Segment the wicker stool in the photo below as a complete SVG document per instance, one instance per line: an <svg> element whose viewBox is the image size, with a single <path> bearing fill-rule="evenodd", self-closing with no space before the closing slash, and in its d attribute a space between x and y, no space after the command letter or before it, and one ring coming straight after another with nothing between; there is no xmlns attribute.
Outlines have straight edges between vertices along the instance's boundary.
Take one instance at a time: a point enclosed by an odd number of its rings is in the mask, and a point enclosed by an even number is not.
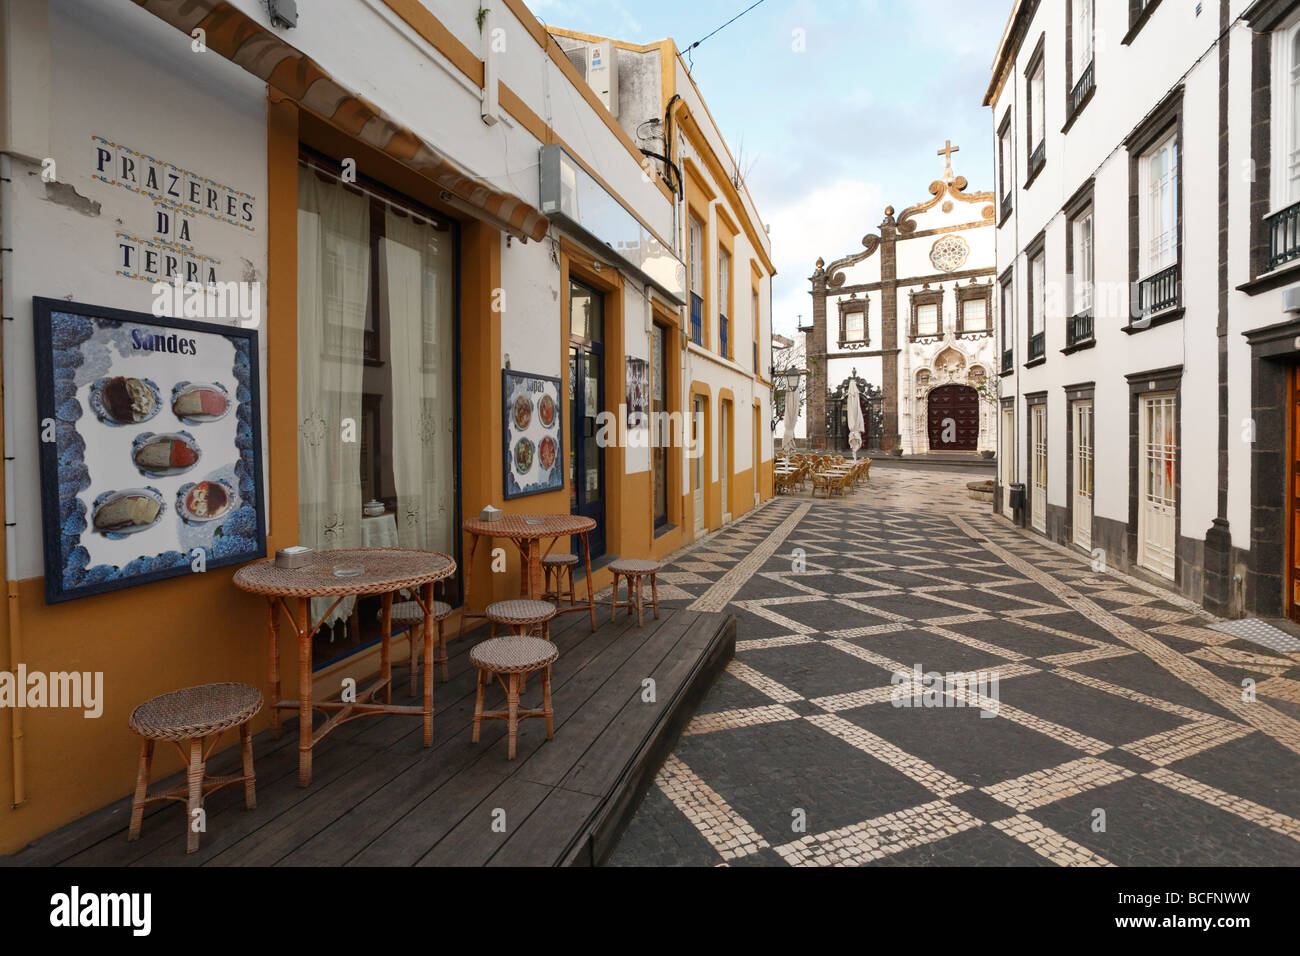
<svg viewBox="0 0 1300 956"><path fill-rule="evenodd" d="M490 637L496 638L498 624L508 626L516 636L525 636L537 629L542 640L549 640L549 622L555 617L557 608L554 604L546 601L521 599L494 602L485 609L484 615L491 623Z"/></svg>
<svg viewBox="0 0 1300 956"><path fill-rule="evenodd" d="M394 602L391 609L391 627L406 626L409 646L410 681L409 691L411 696L418 695L418 680L421 644L416 637L423 637L420 632L425 621L424 612L417 601ZM451 607L447 603L435 600L433 604L433 616L437 626L437 656L434 661L435 666L440 663L444 682L449 680L447 653L443 622L451 613ZM382 619L382 609L377 616Z"/></svg>
<svg viewBox="0 0 1300 956"><path fill-rule="evenodd" d="M244 783L246 809L256 809L255 777L249 720L263 707L263 697L255 687L237 683L218 683L187 688L155 697L136 708L128 719L129 727L143 738L128 839L132 841L140 837L145 805L170 800L187 803L187 854L199 849L200 834L196 826L196 812L202 808L206 795L228 785ZM171 741L187 764L187 784L165 792L149 795L148 790L154 745L157 740ZM212 777L206 775L206 761L222 732L238 726L242 745L243 775ZM212 740L206 749L204 745L209 736Z"/></svg>
<svg viewBox="0 0 1300 956"><path fill-rule="evenodd" d="M508 759L513 760L516 755L518 721L532 717L545 717L547 739L553 739L553 715L551 693L551 665L558 657L558 649L547 640L517 635L490 639L474 646L469 655L471 665L477 668L477 683L472 742L479 742L481 722L486 719L505 719L507 723L507 739ZM519 700L527 674L538 670L542 672L543 705L541 709L519 709ZM507 694L506 710L484 711L483 702L486 686L495 677ZM499 602L504 603L541 603L537 602Z"/></svg>
<svg viewBox="0 0 1300 956"><path fill-rule="evenodd" d="M568 601L570 606L576 605L574 570L579 560L577 555L568 553L546 555L542 561L543 572L545 577L544 599L551 599L558 605L563 592L562 587L567 573L568 589ZM554 586L552 589L552 576L554 576Z"/></svg>
<svg viewBox="0 0 1300 956"><path fill-rule="evenodd" d="M627 607L630 615L633 606L636 610L638 628L642 623L642 578L648 576L651 584L654 618L658 620L658 614L656 574L662 567L661 563L647 560L619 558L608 565L613 577L613 585L611 597L611 621L616 620L617 608ZM618 601L619 577L627 578L628 594L627 602Z"/></svg>

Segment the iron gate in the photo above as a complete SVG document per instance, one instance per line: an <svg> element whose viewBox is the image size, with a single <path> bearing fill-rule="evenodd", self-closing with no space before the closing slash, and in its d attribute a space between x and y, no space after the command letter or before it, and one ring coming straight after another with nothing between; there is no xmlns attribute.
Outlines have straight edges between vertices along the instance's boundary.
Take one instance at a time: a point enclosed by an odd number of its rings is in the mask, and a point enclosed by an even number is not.
<svg viewBox="0 0 1300 956"><path fill-rule="evenodd" d="M880 452L883 428L883 396L881 387L869 383L856 374L856 369L830 395L827 407L827 450L833 453L850 454L848 420L848 391L850 382L856 382L859 392L859 400L865 426L863 452Z"/></svg>

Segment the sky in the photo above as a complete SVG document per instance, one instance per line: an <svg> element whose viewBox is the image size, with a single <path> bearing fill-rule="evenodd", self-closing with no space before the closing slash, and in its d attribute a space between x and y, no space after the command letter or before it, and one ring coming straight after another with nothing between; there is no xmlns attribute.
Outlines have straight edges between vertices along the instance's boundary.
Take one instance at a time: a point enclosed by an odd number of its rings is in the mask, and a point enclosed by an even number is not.
<svg viewBox="0 0 1300 956"><path fill-rule="evenodd" d="M967 178L969 191L994 190L994 135L990 111L980 105L991 78L991 65L1013 0L765 0L690 53L692 74L741 169L762 220L769 226L777 275L773 281L773 330L790 336L800 320L811 322L810 276L819 255L828 262L860 250L862 237L878 228L886 204L898 211L929 198L928 185L944 173L944 159L936 154L949 139L961 150L953 156L954 172ZM641 43L672 37L682 51L749 6L750 0L529 0L529 8L546 24Z"/></svg>

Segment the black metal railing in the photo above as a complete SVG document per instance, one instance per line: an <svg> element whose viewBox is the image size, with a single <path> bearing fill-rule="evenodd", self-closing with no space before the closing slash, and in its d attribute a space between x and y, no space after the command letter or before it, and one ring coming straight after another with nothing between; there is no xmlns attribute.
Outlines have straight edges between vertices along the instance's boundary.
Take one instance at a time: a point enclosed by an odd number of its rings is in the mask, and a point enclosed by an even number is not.
<svg viewBox="0 0 1300 956"><path fill-rule="evenodd" d="M1007 348L1003 350L1000 368L1001 371L1008 371L1013 367L1014 359L1014 353L1012 348Z"/></svg>
<svg viewBox="0 0 1300 956"><path fill-rule="evenodd" d="M1074 115L1080 107L1084 100L1094 87L1095 79L1094 61L1090 61L1075 84L1070 95L1070 116Z"/></svg>
<svg viewBox="0 0 1300 956"><path fill-rule="evenodd" d="M727 315L719 313L719 336L720 354L724 357L730 357L729 348L729 321Z"/></svg>
<svg viewBox="0 0 1300 956"><path fill-rule="evenodd" d="M753 342L753 368L755 375L759 375L759 359L758 342Z"/></svg>
<svg viewBox="0 0 1300 956"><path fill-rule="evenodd" d="M1038 172L1045 162L1045 138L1032 151L1029 158L1029 175L1032 176Z"/></svg>
<svg viewBox="0 0 1300 956"><path fill-rule="evenodd" d="M1094 319L1093 310L1089 308L1067 319L1067 348L1093 340L1094 334Z"/></svg>
<svg viewBox="0 0 1300 956"><path fill-rule="evenodd" d="M1143 316L1162 311L1176 305L1179 300L1179 267L1176 263L1141 281L1139 285L1139 312Z"/></svg>
<svg viewBox="0 0 1300 956"><path fill-rule="evenodd" d="M698 345L703 345L703 327L702 323L703 299L692 291L690 295L690 307L691 341Z"/></svg>
<svg viewBox="0 0 1300 956"><path fill-rule="evenodd" d="M1032 362L1045 356L1045 332L1041 331L1030 335L1028 350L1028 361Z"/></svg>
<svg viewBox="0 0 1300 956"><path fill-rule="evenodd" d="M1012 193L1009 189L1001 199L1001 219L1005 220L1010 214L1012 210Z"/></svg>
<svg viewBox="0 0 1300 956"><path fill-rule="evenodd" d="M1267 218L1269 234L1269 270L1280 265L1300 257L1300 203L1296 203Z"/></svg>

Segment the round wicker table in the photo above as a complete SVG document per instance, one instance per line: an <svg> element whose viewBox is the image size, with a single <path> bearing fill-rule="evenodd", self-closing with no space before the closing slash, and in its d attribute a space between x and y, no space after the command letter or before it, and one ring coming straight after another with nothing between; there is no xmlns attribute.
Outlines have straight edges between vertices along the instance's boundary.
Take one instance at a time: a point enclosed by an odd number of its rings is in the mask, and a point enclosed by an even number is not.
<svg viewBox="0 0 1300 956"><path fill-rule="evenodd" d="M554 547L557 539L568 536L578 536L581 542L587 587L587 604L558 609L557 613L589 612L592 632L597 629L588 534L598 526L594 519L580 515L564 514L508 514L495 521L486 521L476 518L465 520L462 529L472 539L464 569L465 607L461 618L460 633L463 634L467 617L484 619L484 615L470 612L470 572L480 538L498 538L512 541L520 552L524 565L519 596L531 599L539 599L545 588L543 568L543 559ZM543 553L541 543L551 538L551 545Z"/></svg>
<svg viewBox="0 0 1300 956"><path fill-rule="evenodd" d="M242 567L234 576L234 584L241 589L267 597L269 606L269 673L274 737L281 735L280 711L295 709L299 712L299 786L308 787L312 776L312 747L344 721L361 716L389 713L423 715L425 747L432 744L434 636L436 632L433 584L456 573L456 561L439 552L385 548L325 550L312 553L306 566L293 569L278 568L271 559ZM312 638L337 605L346 597L381 595L381 674L375 682L356 692L354 701L312 699ZM422 706L407 706L391 704L391 635L393 594L408 588L424 613L424 690ZM280 700L279 609L290 619L298 642L299 700ZM336 598L320 620L310 621L311 598ZM313 729L312 715L316 709L331 714L320 727ZM334 569L365 569L353 576L339 577ZM383 703L371 700L382 691ZM290 608L289 599L296 599L296 608Z"/></svg>

